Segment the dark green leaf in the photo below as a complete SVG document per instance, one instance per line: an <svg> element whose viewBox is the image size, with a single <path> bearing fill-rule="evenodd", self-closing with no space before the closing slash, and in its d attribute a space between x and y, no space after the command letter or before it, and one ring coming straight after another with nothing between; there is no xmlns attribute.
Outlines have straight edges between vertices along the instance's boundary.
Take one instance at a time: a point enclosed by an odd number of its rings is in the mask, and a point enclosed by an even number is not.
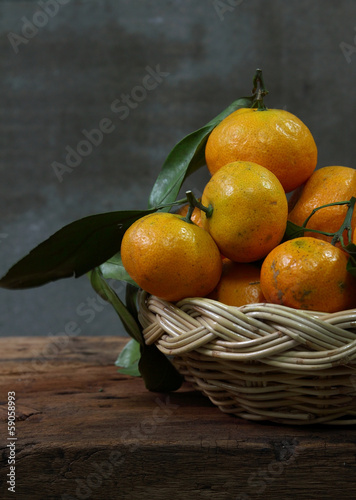
<svg viewBox="0 0 356 500"><path fill-rule="evenodd" d="M284 241L304 236L304 229L288 220L287 223L286 230L284 235L283 240Z"/></svg>
<svg viewBox="0 0 356 500"><path fill-rule="evenodd" d="M100 270L97 268L89 272L91 284L94 289L103 299L108 301L113 307L119 316L125 329L129 335L142 345L144 345L144 341L140 327L135 319L121 300L101 275Z"/></svg>
<svg viewBox="0 0 356 500"><path fill-rule="evenodd" d="M20 289L39 286L55 280L73 276L78 277L83 275L92 269L110 259L120 248L122 237L127 228L137 219L147 214L154 212L158 209L152 209L137 211L117 211L89 216L71 223L61 229L35 248L26 256L14 265L0 281L0 287L14 289Z"/></svg>
<svg viewBox="0 0 356 500"><path fill-rule="evenodd" d="M137 287L137 284L134 282L125 269L122 263L121 256L120 252L115 254L115 255L99 266L101 272L104 278L109 279L109 278L127 282Z"/></svg>
<svg viewBox="0 0 356 500"><path fill-rule="evenodd" d="M347 269L352 275L356 277L356 244L352 243L349 243L345 248L345 249L350 255L350 257L347 264Z"/></svg>
<svg viewBox="0 0 356 500"><path fill-rule="evenodd" d="M174 391L180 388L183 381L183 377L176 369L167 357L154 345L144 346L141 350L141 357L139 363L139 370L145 382L146 387L149 391L156 392L167 392Z"/></svg>
<svg viewBox="0 0 356 500"><path fill-rule="evenodd" d="M254 100L253 96L249 97L243 97L235 101L206 125L185 137L175 146L166 159L151 192L149 200L149 207L171 202L175 200L185 179L199 168L205 164L205 146L209 135L214 128L227 116L238 109L244 107L251 107Z"/></svg>
<svg viewBox="0 0 356 500"><path fill-rule="evenodd" d="M126 283L125 302L128 309L137 322L139 323L138 314L137 301L137 297L139 289L137 285L133 285L130 283Z"/></svg>
<svg viewBox="0 0 356 500"><path fill-rule="evenodd" d="M138 366L139 360L141 355L140 352L140 345L135 339L131 339L125 346L119 355L115 363L115 365L119 367L118 372L126 375L135 376L141 376Z"/></svg>
<svg viewBox="0 0 356 500"><path fill-rule="evenodd" d="M356 266L355 261L350 258L348 261L347 266L347 271L351 274L356 277Z"/></svg>
<svg viewBox="0 0 356 500"><path fill-rule="evenodd" d="M344 248L347 252L355 258L356 258L356 244L352 243L348 243Z"/></svg>

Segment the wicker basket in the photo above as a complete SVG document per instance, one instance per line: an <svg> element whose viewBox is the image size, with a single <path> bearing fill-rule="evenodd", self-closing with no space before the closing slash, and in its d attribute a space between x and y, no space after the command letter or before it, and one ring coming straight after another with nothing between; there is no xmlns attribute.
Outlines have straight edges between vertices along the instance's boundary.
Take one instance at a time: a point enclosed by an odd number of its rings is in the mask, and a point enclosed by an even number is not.
<svg viewBox="0 0 356 500"><path fill-rule="evenodd" d="M316 423L346 425L356 425L356 309L332 314L306 312L270 304L256 304L239 307L231 307L209 299L198 298L186 299L174 305L140 291L139 300L139 318L144 330L143 334L147 344L155 343L162 352L173 357L174 363L187 381L204 394L223 411L245 419L257 421L270 421L286 424L312 424Z"/></svg>

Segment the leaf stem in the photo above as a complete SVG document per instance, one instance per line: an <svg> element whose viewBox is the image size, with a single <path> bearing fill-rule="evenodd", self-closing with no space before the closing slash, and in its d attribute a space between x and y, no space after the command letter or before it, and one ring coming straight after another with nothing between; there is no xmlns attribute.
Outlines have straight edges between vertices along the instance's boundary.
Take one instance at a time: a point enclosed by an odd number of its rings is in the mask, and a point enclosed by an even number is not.
<svg viewBox="0 0 356 500"><path fill-rule="evenodd" d="M187 202L188 201L187 198L183 198L183 199L173 201L168 203L162 204L155 208L158 210L165 208L168 208L176 205L180 205Z"/></svg>

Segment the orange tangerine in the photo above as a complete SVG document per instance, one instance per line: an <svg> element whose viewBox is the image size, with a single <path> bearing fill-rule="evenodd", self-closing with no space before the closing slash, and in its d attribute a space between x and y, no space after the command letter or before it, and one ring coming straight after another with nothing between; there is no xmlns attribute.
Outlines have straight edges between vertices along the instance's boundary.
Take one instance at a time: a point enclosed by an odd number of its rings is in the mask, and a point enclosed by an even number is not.
<svg viewBox="0 0 356 500"><path fill-rule="evenodd" d="M327 312L334 312L356 307L356 279L346 269L348 257L341 249L325 241L310 237L302 237L290 240L279 245L270 252L263 262L261 269L261 288L267 302L279 304L294 308Z"/></svg>
<svg viewBox="0 0 356 500"><path fill-rule="evenodd" d="M168 301L177 301L187 297L204 296L212 291L220 279L222 268L222 262L218 248L209 233L197 225L187 222L180 215L162 212L157 212L140 218L130 226L124 235L121 246L121 256L124 267L133 280L145 291Z"/></svg>
<svg viewBox="0 0 356 500"><path fill-rule="evenodd" d="M245 161L254 162L268 168L277 176L286 192L291 192L308 179L316 167L317 161L317 147L309 129L299 118L285 110L277 109L260 110L253 108L243 108L230 114L215 127L209 137L206 145L205 156L208 169L213 174L226 164L235 161Z"/></svg>

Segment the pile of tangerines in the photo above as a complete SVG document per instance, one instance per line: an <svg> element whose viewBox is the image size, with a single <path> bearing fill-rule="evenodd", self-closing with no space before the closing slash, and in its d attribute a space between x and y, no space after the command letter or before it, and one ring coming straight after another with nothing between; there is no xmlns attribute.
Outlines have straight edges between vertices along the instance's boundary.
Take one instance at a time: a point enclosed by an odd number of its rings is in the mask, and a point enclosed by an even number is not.
<svg viewBox="0 0 356 500"><path fill-rule="evenodd" d="M306 310L333 312L356 307L356 278L346 269L350 254L344 249L349 243L356 243L356 214L353 210L356 194L356 169L344 166L326 166L317 169L317 147L309 128L294 115L282 109L269 109L260 105L256 108L242 108L230 114L211 133L206 144L205 157L211 176L199 201L189 190L186 194L188 202L176 212L161 211L144 216L131 225L124 235L121 248L122 262L129 275L142 289L165 300L175 302L188 297L208 297L229 305L240 306L249 303L269 302ZM302 236L286 239L287 221L303 228Z"/></svg>

